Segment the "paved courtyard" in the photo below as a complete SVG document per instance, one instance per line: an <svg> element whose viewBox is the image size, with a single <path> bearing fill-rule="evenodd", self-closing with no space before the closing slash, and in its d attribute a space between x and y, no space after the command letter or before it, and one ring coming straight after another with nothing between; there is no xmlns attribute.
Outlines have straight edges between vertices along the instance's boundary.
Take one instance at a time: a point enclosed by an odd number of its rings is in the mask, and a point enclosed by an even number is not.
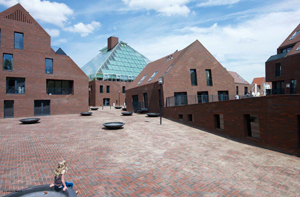
<svg viewBox="0 0 300 197"><path fill-rule="evenodd" d="M91 117L83 117L76 114L41 117L41 123L32 125L19 125L19 118L0 120L0 197L9 194L3 190L16 190L40 184L49 184L53 182L53 170L61 159L68 160L69 170L66 175L66 181L74 181L74 189L80 191L79 196L203 196L300 196L300 158L235 142L197 129L164 119L163 125L159 125L159 118L149 118L144 115L136 114L130 117L121 116L121 110L107 109L95 111ZM102 124L111 121L121 121L126 123L123 130L104 130Z"/></svg>

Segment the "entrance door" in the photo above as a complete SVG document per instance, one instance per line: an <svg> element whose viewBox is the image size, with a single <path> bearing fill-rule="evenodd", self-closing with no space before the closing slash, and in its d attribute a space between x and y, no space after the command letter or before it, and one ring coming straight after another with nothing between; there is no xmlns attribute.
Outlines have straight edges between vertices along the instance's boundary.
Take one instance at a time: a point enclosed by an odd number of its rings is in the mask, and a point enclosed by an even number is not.
<svg viewBox="0 0 300 197"><path fill-rule="evenodd" d="M110 98L103 98L103 106L110 106Z"/></svg>
<svg viewBox="0 0 300 197"><path fill-rule="evenodd" d="M144 104L145 108L148 108L148 102L147 93L145 93L143 94L144 98Z"/></svg>
<svg viewBox="0 0 300 197"><path fill-rule="evenodd" d="M35 100L34 103L34 115L37 116L41 116L50 115L50 100Z"/></svg>
<svg viewBox="0 0 300 197"><path fill-rule="evenodd" d="M206 91L202 92L197 92L198 99L198 103L207 103L209 100L208 96L208 92Z"/></svg>
<svg viewBox="0 0 300 197"><path fill-rule="evenodd" d="M5 101L4 102L4 118L13 118L14 116L14 101L9 100L9 101L7 100Z"/></svg>
<svg viewBox="0 0 300 197"><path fill-rule="evenodd" d="M133 95L132 98L132 102L134 110L135 113L138 109L142 108L142 105L141 107L138 101L138 95Z"/></svg>

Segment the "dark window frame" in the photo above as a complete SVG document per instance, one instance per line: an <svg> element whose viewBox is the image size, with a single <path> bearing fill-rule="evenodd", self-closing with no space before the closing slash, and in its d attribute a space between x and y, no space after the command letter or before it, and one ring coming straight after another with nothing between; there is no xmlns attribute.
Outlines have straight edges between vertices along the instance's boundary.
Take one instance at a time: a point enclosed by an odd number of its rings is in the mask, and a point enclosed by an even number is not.
<svg viewBox="0 0 300 197"><path fill-rule="evenodd" d="M48 74L53 74L53 59L51 58L45 58L45 73ZM52 72L46 72L51 69L47 68L47 60L52 60L51 71Z"/></svg>
<svg viewBox="0 0 300 197"><path fill-rule="evenodd" d="M21 77L6 77L6 94L25 94L25 80L26 82L25 78ZM20 92L18 88L17 90L18 86L18 82L17 83L18 78L19 80L24 79L23 82L19 82L20 83L24 83L24 87L23 85L24 90L23 92L21 88L21 93L17 93L15 92ZM14 93L12 92L10 92L12 91L8 89L8 83L9 83L8 81L9 79L14 80L14 86L11 87L14 87Z"/></svg>
<svg viewBox="0 0 300 197"><path fill-rule="evenodd" d="M110 93L110 86L106 86L106 92L107 94Z"/></svg>
<svg viewBox="0 0 300 197"><path fill-rule="evenodd" d="M198 82L197 84L197 74L196 69L190 69L190 73L191 85L193 86L197 86Z"/></svg>
<svg viewBox="0 0 300 197"><path fill-rule="evenodd" d="M227 90L223 90L225 91L218 91L218 100L220 101L224 101L229 100L229 91ZM226 94L224 95L221 93L227 93L227 96ZM225 99L220 99L223 98Z"/></svg>
<svg viewBox="0 0 300 197"><path fill-rule="evenodd" d="M47 94L50 95L74 95L74 81L72 80L58 80L50 79L46 79L46 86ZM68 91L65 91L68 93L63 93L64 86L64 82L68 82ZM53 90L52 92L49 86L49 82L53 82ZM59 83L60 81L60 86L58 85ZM60 87L57 87L58 86Z"/></svg>
<svg viewBox="0 0 300 197"><path fill-rule="evenodd" d="M205 72L206 78L207 86L213 86L212 75L211 69L206 69Z"/></svg>
<svg viewBox="0 0 300 197"><path fill-rule="evenodd" d="M3 57L2 55L3 59L3 71L13 71L13 54L7 53L3 53ZM11 65L11 69L5 69L5 60L4 56L6 55L11 55L12 56Z"/></svg>
<svg viewBox="0 0 300 197"><path fill-rule="evenodd" d="M239 95L239 89L237 85L236 88L236 95Z"/></svg>
<svg viewBox="0 0 300 197"><path fill-rule="evenodd" d="M100 85L100 89L99 90L102 95L104 87L103 85L102 85Z"/></svg>
<svg viewBox="0 0 300 197"><path fill-rule="evenodd" d="M124 86L122 86L122 94L125 94L126 90L126 87Z"/></svg>
<svg viewBox="0 0 300 197"><path fill-rule="evenodd" d="M275 66L275 76L277 77L281 76L281 63L276 63Z"/></svg>
<svg viewBox="0 0 300 197"><path fill-rule="evenodd" d="M14 49L19 49L23 50L24 48L24 33L20 32L14 32ZM22 48L16 48L16 34L22 34Z"/></svg>

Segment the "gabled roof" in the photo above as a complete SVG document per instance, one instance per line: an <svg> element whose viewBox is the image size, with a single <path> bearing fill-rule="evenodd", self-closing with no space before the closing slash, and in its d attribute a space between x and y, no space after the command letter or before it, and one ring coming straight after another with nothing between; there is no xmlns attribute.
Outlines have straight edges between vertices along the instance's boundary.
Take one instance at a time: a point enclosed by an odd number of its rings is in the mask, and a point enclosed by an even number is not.
<svg viewBox="0 0 300 197"><path fill-rule="evenodd" d="M133 80L140 72L150 61L145 57L127 44L121 41L111 50L107 51L107 46L101 49L99 54L81 68L90 78L98 77L103 78L114 78L112 79L119 78L126 79L128 78Z"/></svg>
<svg viewBox="0 0 300 197"><path fill-rule="evenodd" d="M178 51L175 51L175 52L157 60L152 62L148 64L147 65L136 78L131 84L128 89L138 87L143 85L147 85L152 83L156 83L160 77L164 77L172 68L176 63L188 49L190 46L197 42L200 42L197 40L182 50ZM156 75L152 78L153 74L157 71ZM142 81L140 80L143 79Z"/></svg>
<svg viewBox="0 0 300 197"><path fill-rule="evenodd" d="M280 48L282 48L286 46L291 45L300 41L300 23L291 33L284 41L279 47Z"/></svg>
<svg viewBox="0 0 300 197"><path fill-rule="evenodd" d="M238 73L232 71L228 71L234 79L235 83L244 84L248 85L250 84L239 75L238 74Z"/></svg>
<svg viewBox="0 0 300 197"><path fill-rule="evenodd" d="M261 77L257 78L254 78L252 84L262 85L265 81L265 77Z"/></svg>

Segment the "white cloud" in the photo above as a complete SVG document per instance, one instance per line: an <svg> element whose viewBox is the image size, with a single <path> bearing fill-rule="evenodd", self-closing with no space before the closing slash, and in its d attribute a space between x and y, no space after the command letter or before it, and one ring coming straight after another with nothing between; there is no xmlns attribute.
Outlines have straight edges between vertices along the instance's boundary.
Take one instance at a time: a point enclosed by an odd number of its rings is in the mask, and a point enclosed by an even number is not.
<svg viewBox="0 0 300 197"><path fill-rule="evenodd" d="M36 19L41 21L44 22L50 23L58 26L63 27L65 22L67 22L69 16L73 14L73 10L69 8L66 4L62 3L52 2L46 0L42 1L40 0L0 0L0 4L9 7L19 3Z"/></svg>
<svg viewBox="0 0 300 197"><path fill-rule="evenodd" d="M60 31L56 29L45 29L48 34L52 37L58 37L60 35Z"/></svg>
<svg viewBox="0 0 300 197"><path fill-rule="evenodd" d="M93 21L89 24L86 24L80 23L73 25L74 26L64 28L65 32L66 31L77 33L80 33L82 38L83 37L84 37L91 33L92 33L101 27L101 23L99 22Z"/></svg>
<svg viewBox="0 0 300 197"><path fill-rule="evenodd" d="M208 0L208 1L197 4L198 7L216 6L226 5L230 5L235 4L241 1L242 0Z"/></svg>
<svg viewBox="0 0 300 197"><path fill-rule="evenodd" d="M122 0L125 4L132 8L137 8L151 10L155 10L160 13L167 16L177 15L181 15L186 16L190 13L190 9L185 5L191 1L192 0Z"/></svg>
<svg viewBox="0 0 300 197"><path fill-rule="evenodd" d="M60 39L58 40L54 40L56 41L52 42L51 46L58 46L62 44L67 43L67 39Z"/></svg>

